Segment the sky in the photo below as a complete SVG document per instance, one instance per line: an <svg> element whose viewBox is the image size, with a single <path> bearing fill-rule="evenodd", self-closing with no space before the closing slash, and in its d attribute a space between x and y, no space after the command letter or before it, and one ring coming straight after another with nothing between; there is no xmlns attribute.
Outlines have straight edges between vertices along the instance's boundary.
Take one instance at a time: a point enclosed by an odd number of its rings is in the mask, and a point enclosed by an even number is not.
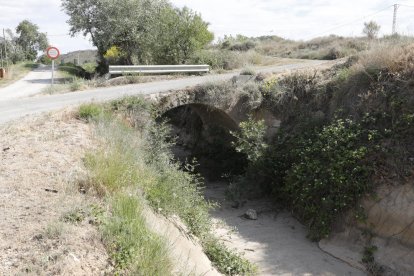
<svg viewBox="0 0 414 276"><path fill-rule="evenodd" d="M306 40L319 36L334 34L346 36L358 36L362 35L363 22L373 20L381 25L381 34L390 34L392 26L393 4L399 2L397 29L399 33L414 35L414 0L363 0L333 1L323 0L189 0L170 0L175 6L180 7L186 6L200 13L205 21L210 23L209 29L215 33L216 39L227 35L243 34L247 36L276 35L289 39ZM50 43L60 49L62 53L77 50L90 49L94 48L89 39L79 35L73 38L68 35L70 26L65 22L69 19L61 8L61 0L0 0L0 28L7 28L14 29L20 21L27 19L38 25L41 31L47 33Z"/></svg>

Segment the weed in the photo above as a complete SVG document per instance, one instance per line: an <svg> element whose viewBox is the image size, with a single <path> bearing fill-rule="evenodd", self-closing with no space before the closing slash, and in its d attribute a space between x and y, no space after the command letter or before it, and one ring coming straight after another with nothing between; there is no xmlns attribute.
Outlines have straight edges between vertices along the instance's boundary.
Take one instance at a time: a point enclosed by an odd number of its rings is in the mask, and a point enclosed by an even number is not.
<svg viewBox="0 0 414 276"><path fill-rule="evenodd" d="M57 239L60 237L61 237L65 230L65 227L63 223L58 221L54 221L56 222L49 223L44 231L44 234L46 238L53 239Z"/></svg>
<svg viewBox="0 0 414 276"><path fill-rule="evenodd" d="M227 275L255 275L257 272L257 267L253 265L242 257L241 255L234 252L228 249L224 244L220 242L216 239L212 238L204 243L205 252L215 266L223 273Z"/></svg>
<svg viewBox="0 0 414 276"><path fill-rule="evenodd" d="M63 215L61 219L64 222L75 223L79 223L83 221L86 218L87 214L82 208L76 208L72 210L67 212L64 214Z"/></svg>
<svg viewBox="0 0 414 276"><path fill-rule="evenodd" d="M88 121L95 119L101 115L102 113L103 115L103 109L101 105L100 105L92 103L88 104L82 104L79 108L78 114L78 118Z"/></svg>
<svg viewBox="0 0 414 276"><path fill-rule="evenodd" d="M76 77L74 77L74 79L73 77L69 83L69 87L70 91L76 91L81 90L84 85L84 83L83 79Z"/></svg>
<svg viewBox="0 0 414 276"><path fill-rule="evenodd" d="M231 143L238 153L240 152L245 154L250 162L256 162L264 153L267 147L267 145L264 140L266 128L265 124L263 120L256 121L250 116L248 120L240 123L240 132L230 132L236 139L236 141Z"/></svg>
<svg viewBox="0 0 414 276"><path fill-rule="evenodd" d="M251 68L245 68L241 71L240 75L246 75L255 76L256 74L255 70L254 70Z"/></svg>
<svg viewBox="0 0 414 276"><path fill-rule="evenodd" d="M112 213L102 225L103 239L116 266L116 274L122 275L126 274L131 275L170 275L172 266L168 256L166 242L161 238L148 230L142 215L142 207L137 196L132 196L117 194L111 201Z"/></svg>

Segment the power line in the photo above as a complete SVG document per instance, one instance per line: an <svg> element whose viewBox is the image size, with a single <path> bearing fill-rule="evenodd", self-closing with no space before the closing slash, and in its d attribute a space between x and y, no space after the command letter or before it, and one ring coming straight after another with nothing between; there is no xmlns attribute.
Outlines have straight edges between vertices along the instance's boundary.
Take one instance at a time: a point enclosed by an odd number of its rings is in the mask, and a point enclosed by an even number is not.
<svg viewBox="0 0 414 276"><path fill-rule="evenodd" d="M401 4L397 4L400 6L412 8L414 8L414 6L410 5Z"/></svg>
<svg viewBox="0 0 414 276"><path fill-rule="evenodd" d="M394 6L395 5L390 5L383 9L379 10L374 13L363 16L364 17L357 18L351 21L349 21L345 23L339 24L335 26L320 33L310 36L310 38L315 37L317 37L321 35L332 31L345 26L350 25L354 23L358 22L367 18L378 14Z"/></svg>
<svg viewBox="0 0 414 276"><path fill-rule="evenodd" d="M51 34L53 35L47 34L47 36L57 37L58 36L71 36L68 34Z"/></svg>

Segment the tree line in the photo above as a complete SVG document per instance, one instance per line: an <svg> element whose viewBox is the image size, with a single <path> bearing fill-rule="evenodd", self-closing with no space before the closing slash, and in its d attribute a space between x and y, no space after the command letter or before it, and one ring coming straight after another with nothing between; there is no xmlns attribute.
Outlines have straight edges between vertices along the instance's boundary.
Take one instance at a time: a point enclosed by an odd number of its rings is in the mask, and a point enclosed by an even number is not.
<svg viewBox="0 0 414 276"><path fill-rule="evenodd" d="M22 20L18 25L15 30L15 34L11 29L4 30L6 34L2 41L1 50L1 56L2 60L12 63L17 63L23 61L33 61L37 58L39 51L45 51L49 44L46 33L40 32L38 26L27 20Z"/></svg>

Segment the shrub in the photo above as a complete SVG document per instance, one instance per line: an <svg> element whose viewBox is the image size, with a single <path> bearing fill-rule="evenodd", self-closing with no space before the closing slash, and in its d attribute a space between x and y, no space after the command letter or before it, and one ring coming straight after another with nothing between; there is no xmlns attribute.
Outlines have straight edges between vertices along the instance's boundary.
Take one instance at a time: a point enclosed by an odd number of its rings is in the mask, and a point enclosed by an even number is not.
<svg viewBox="0 0 414 276"><path fill-rule="evenodd" d="M309 225L310 230L309 237L314 240L318 240L327 236L330 232L331 226L335 219L345 211L353 207L362 196L370 190L369 173L369 166L363 162L369 151L368 144L368 131L364 131L361 125L350 120L338 119L319 130L315 129L305 136L299 135L289 142L290 146L287 150L282 147L275 147L271 150L276 150L273 158L278 158L280 162L273 164L273 170L283 172L279 174L278 181L274 183L274 192L284 199L287 204Z"/></svg>
<svg viewBox="0 0 414 276"><path fill-rule="evenodd" d="M249 41L242 42L233 44L228 47L230 51L247 51L255 48L256 44L254 42L249 40Z"/></svg>
<svg viewBox="0 0 414 276"><path fill-rule="evenodd" d="M89 120L97 118L97 117L103 113L103 107L97 104L91 103L89 104L83 104L79 107L78 116L80 119Z"/></svg>
<svg viewBox="0 0 414 276"><path fill-rule="evenodd" d="M253 70L255 69L249 68L245 68L241 71L240 75L246 75L255 76L256 74L257 73Z"/></svg>
<svg viewBox="0 0 414 276"><path fill-rule="evenodd" d="M237 151L245 154L250 162L256 162L260 158L261 158L267 146L264 139L266 128L265 124L263 120L256 121L250 116L248 120L240 123L240 132L230 132L236 139L232 144Z"/></svg>
<svg viewBox="0 0 414 276"><path fill-rule="evenodd" d="M87 62L89 63L84 63L82 66L82 67L87 73L92 75L96 73L97 64L95 63Z"/></svg>
<svg viewBox="0 0 414 276"><path fill-rule="evenodd" d="M84 85L84 83L83 79L75 77L73 79L72 77L70 84L69 82L69 87L70 91L77 91L82 89Z"/></svg>
<svg viewBox="0 0 414 276"><path fill-rule="evenodd" d="M73 77L77 77L85 79L89 79L91 78L91 74L89 73L83 68L72 63L65 63L60 65L59 64L58 70L64 72L68 73L69 75Z"/></svg>
<svg viewBox="0 0 414 276"><path fill-rule="evenodd" d="M230 70L234 69L239 68L243 65L243 63L237 54L231 51L226 50L220 51L222 50L202 50L193 54L186 63L199 64L206 64L210 65L214 69L221 69Z"/></svg>

